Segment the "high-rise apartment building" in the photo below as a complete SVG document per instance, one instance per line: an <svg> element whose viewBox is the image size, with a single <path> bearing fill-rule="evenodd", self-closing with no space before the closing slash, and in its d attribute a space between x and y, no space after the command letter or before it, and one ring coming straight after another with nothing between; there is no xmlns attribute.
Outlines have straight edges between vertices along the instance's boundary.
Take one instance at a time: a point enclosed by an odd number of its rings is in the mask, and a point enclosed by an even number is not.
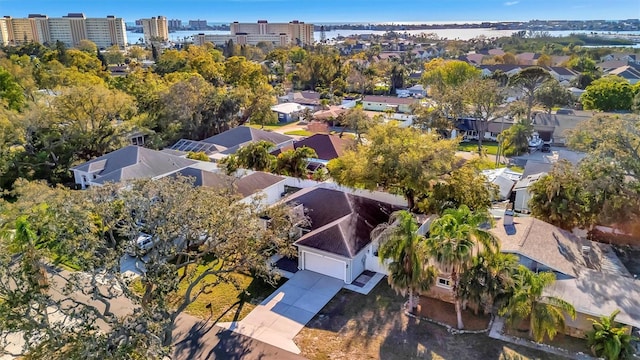
<svg viewBox="0 0 640 360"><path fill-rule="evenodd" d="M168 20L168 29L171 30L178 30L182 29L182 21L178 19L172 19Z"/></svg>
<svg viewBox="0 0 640 360"><path fill-rule="evenodd" d="M244 44L255 45L261 42L266 42L278 46L298 45L301 46L312 44L314 40L313 36L314 32L314 28L313 24L308 24L295 20L288 23L269 23L264 20L260 20L256 23L243 23L235 22L230 25L231 34L227 35L213 35L198 34L193 36L193 40L195 44L200 45L207 42L211 42L217 45L223 45L230 40L237 44L243 45Z"/></svg>
<svg viewBox="0 0 640 360"><path fill-rule="evenodd" d="M149 19L142 19L143 32L144 36L145 42L151 42L151 40L166 41L169 39L168 27L167 18L163 16L159 16L157 17L153 17Z"/></svg>
<svg viewBox="0 0 640 360"><path fill-rule="evenodd" d="M205 20L201 20L197 19L199 20L189 20L188 27L192 30L205 30L208 28L207 21Z"/></svg>
<svg viewBox="0 0 640 360"><path fill-rule="evenodd" d="M110 16L103 18L87 18L81 13L69 13L68 15L58 18L49 18L45 15L31 14L26 18L12 18L6 16L0 20L0 40L5 44L21 44L27 42L52 43L60 41L71 47L77 46L81 40L86 39L93 41L99 48L105 48L114 45L125 47L127 43L126 30L123 19Z"/></svg>

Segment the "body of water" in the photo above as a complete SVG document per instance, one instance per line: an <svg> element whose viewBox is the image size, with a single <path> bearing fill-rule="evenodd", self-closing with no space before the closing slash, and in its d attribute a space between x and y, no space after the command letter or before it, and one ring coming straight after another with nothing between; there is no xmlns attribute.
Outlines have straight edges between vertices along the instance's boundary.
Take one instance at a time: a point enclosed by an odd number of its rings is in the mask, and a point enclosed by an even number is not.
<svg viewBox="0 0 640 360"><path fill-rule="evenodd" d="M413 35L426 34L434 34L439 38L465 40L469 40L481 36L488 38L510 36L517 31L513 30L498 30L482 28L464 28L462 29L439 29L417 30L397 31L401 34L405 33ZM207 30L203 31L178 31L169 33L170 40L176 42L189 41L194 34L204 33L207 34L229 34L229 31L217 30ZM345 36L369 34L382 35L387 31L363 30L333 30L325 32L327 40L334 39L339 36ZM547 31L553 36L566 36L572 33L590 34L593 31ZM128 42L133 44L139 42L139 39L143 38L143 34L127 31ZM636 31L629 31L627 32L596 32L601 35L611 35L615 34L634 35L640 37L640 32ZM319 41L321 36L320 32L314 32L315 41ZM632 47L640 47L639 43Z"/></svg>

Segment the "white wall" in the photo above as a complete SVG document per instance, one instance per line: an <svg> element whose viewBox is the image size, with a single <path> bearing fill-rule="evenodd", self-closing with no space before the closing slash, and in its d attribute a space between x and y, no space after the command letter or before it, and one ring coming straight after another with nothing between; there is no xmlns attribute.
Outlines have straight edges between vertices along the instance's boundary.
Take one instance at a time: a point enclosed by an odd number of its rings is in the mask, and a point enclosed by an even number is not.
<svg viewBox="0 0 640 360"><path fill-rule="evenodd" d="M374 255L374 251L377 250L377 245L374 241L365 248L366 252L366 258L365 269L371 271L387 275L388 271L386 266L380 263L380 258ZM390 263L386 260L386 264Z"/></svg>
<svg viewBox="0 0 640 360"><path fill-rule="evenodd" d="M516 192L514 207L515 211L528 213L530 210L528 204L528 203L531 198L531 193L527 190L529 189L518 189Z"/></svg>
<svg viewBox="0 0 640 360"><path fill-rule="evenodd" d="M366 261L368 246L367 246L358 253L350 262L349 268L347 272L347 282L350 283L354 281L365 269Z"/></svg>

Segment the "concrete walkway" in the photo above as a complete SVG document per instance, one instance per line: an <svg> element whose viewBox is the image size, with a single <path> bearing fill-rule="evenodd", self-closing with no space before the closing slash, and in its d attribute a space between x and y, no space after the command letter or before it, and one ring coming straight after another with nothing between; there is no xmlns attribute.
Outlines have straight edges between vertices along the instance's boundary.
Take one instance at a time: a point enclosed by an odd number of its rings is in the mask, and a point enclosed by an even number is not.
<svg viewBox="0 0 640 360"><path fill-rule="evenodd" d="M303 270L295 273L295 275L259 305L240 322L226 323L220 323L219 326L283 349L299 355L300 350L292 340L305 325L309 321L331 300L344 285L343 281L310 271Z"/></svg>

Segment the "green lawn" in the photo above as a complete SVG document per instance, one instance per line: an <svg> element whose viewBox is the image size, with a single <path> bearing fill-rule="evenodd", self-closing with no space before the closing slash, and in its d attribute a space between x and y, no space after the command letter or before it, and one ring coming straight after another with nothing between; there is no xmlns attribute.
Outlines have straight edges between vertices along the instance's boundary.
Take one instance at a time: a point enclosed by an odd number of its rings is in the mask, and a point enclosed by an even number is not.
<svg viewBox="0 0 640 360"><path fill-rule="evenodd" d="M213 321L223 322L238 321L242 319L261 302L287 280L286 278L279 279L277 283L272 285L259 278L255 278L244 274L235 273L233 276L237 284L223 283L216 286L199 296L197 300L192 303L186 308L186 312L194 316L204 319L209 319ZM180 301L183 297L189 285L187 279L179 285L178 291L175 295L175 302ZM141 294L145 292L139 279L132 281L131 287L134 292ZM197 268L193 277L196 277L209 267L202 265ZM215 280L215 276L211 275L204 278L204 282L209 282ZM200 290L200 286L195 286L194 291ZM177 276L181 276L181 272Z"/></svg>
<svg viewBox="0 0 640 360"><path fill-rule="evenodd" d="M312 319L294 339L302 351L301 355L311 360L330 359L367 359L402 360L406 359L457 360L502 360L513 359L524 360L541 359L558 360L564 358L493 339L484 334L450 335L444 327L408 317L401 313L401 307L406 299L396 294L384 280L367 296L343 289Z"/></svg>
<svg viewBox="0 0 640 360"><path fill-rule="evenodd" d="M461 142L458 147L458 151L473 152L478 153L478 148L477 141L471 141L467 142ZM497 155L498 149L498 143L496 142L484 141L482 146L486 153L492 155Z"/></svg>
<svg viewBox="0 0 640 360"><path fill-rule="evenodd" d="M244 274L233 274L237 285L226 283L220 284L210 289L210 291L201 295L198 299L186 308L186 312L192 315L205 319L210 318L221 322L238 321L242 319L280 285L287 279L281 279L275 286L267 283L263 280L259 278L255 278ZM189 284L186 281L180 284L177 296L183 296ZM195 277L208 267L204 266L199 266L196 271ZM204 278L205 282L214 280L216 278L212 275Z"/></svg>
<svg viewBox="0 0 640 360"><path fill-rule="evenodd" d="M301 129L300 130L296 130L290 131L283 133L286 135L305 136L309 136L313 135L313 133L309 131Z"/></svg>
<svg viewBox="0 0 640 360"><path fill-rule="evenodd" d="M259 124L250 124L252 123L247 124L248 126L259 129L268 130L275 130L280 128L284 126L295 124L298 122L296 121L292 122L286 123L280 123L265 125L263 126Z"/></svg>

